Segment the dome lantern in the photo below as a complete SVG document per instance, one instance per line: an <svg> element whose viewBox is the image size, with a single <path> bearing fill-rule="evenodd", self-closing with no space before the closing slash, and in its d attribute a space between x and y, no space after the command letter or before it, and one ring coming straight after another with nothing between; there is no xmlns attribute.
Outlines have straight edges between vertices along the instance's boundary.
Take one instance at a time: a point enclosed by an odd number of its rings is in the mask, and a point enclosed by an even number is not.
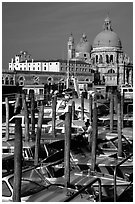
<svg viewBox="0 0 135 204"><path fill-rule="evenodd" d="M106 30L111 30L112 31L113 30L111 26L111 21L109 17L107 15L107 18L105 18L103 27L105 31Z"/></svg>

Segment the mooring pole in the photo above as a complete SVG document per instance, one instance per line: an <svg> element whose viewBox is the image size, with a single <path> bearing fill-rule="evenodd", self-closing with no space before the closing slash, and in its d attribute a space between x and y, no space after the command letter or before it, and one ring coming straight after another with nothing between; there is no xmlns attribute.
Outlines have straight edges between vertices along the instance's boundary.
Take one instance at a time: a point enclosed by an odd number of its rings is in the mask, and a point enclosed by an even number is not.
<svg viewBox="0 0 135 204"><path fill-rule="evenodd" d="M5 136L7 141L9 138L9 104L8 97L5 98L6 114L6 135Z"/></svg>
<svg viewBox="0 0 135 204"><path fill-rule="evenodd" d="M81 98L81 120L84 120L84 96L82 91Z"/></svg>
<svg viewBox="0 0 135 204"><path fill-rule="evenodd" d="M19 113L20 101L20 95L21 95L19 91L16 95L16 100L14 108L14 112L15 114Z"/></svg>
<svg viewBox="0 0 135 204"><path fill-rule="evenodd" d="M121 112L121 96L119 92L117 94L118 100L117 115L117 125L118 139L118 157L122 157L122 127Z"/></svg>
<svg viewBox="0 0 135 204"><path fill-rule="evenodd" d="M93 95L89 94L89 119L91 125L92 123L92 96Z"/></svg>
<svg viewBox="0 0 135 204"><path fill-rule="evenodd" d="M114 106L115 114L117 114L118 103L117 90L114 95Z"/></svg>
<svg viewBox="0 0 135 204"><path fill-rule="evenodd" d="M37 128L36 136L35 147L35 152L34 165L38 165L39 158L39 154L40 142L41 134L42 124L44 112L44 105L42 104L40 109L38 121Z"/></svg>
<svg viewBox="0 0 135 204"><path fill-rule="evenodd" d="M32 127L31 132L31 137L34 137L35 139L35 101L34 94L34 90L31 90L30 96L31 102L31 123Z"/></svg>
<svg viewBox="0 0 135 204"><path fill-rule="evenodd" d="M52 135L55 139L56 135L55 127L56 123L56 109L57 101L57 97L55 94L52 99Z"/></svg>
<svg viewBox="0 0 135 204"><path fill-rule="evenodd" d="M93 111L93 119L92 128L93 132L92 137L92 149L91 154L92 158L91 165L91 170L93 171L95 170L96 160L96 152L97 138L98 129L97 122L97 97L95 94L94 98L94 102L93 106L94 104Z"/></svg>
<svg viewBox="0 0 135 204"><path fill-rule="evenodd" d="M111 91L110 100L110 132L113 132L113 120L114 116L113 112L114 108L114 100L113 102L114 99L113 94Z"/></svg>
<svg viewBox="0 0 135 204"><path fill-rule="evenodd" d="M72 112L72 108L70 105L67 113L66 111L65 118L65 147L64 158L65 168L64 172L65 178L65 187L68 187L68 184L70 184L70 148L71 132L71 127L72 119L71 121L72 115L71 116Z"/></svg>
<svg viewBox="0 0 135 204"><path fill-rule="evenodd" d="M123 114L124 104L124 91L123 94L121 96L121 116L122 126L122 130L124 125L123 123L124 113Z"/></svg>
<svg viewBox="0 0 135 204"><path fill-rule="evenodd" d="M22 106L24 110L25 122L25 141L29 141L29 115L27 106L26 101L26 96L24 90L22 93Z"/></svg>
<svg viewBox="0 0 135 204"><path fill-rule="evenodd" d="M75 120L75 101L72 101L72 120Z"/></svg>
<svg viewBox="0 0 135 204"><path fill-rule="evenodd" d="M21 183L22 167L22 133L21 120L20 118L16 118L15 121L15 136L14 153L14 175L13 192L13 202L21 202Z"/></svg>

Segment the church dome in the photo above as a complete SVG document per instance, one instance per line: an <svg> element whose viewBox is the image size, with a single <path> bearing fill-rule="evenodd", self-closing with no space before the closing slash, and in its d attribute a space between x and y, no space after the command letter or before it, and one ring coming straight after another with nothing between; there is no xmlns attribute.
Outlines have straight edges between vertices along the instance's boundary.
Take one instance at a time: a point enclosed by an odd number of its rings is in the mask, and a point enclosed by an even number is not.
<svg viewBox="0 0 135 204"><path fill-rule="evenodd" d="M121 41L117 34L114 32L113 31L111 27L111 22L109 17L107 17L104 22L104 30L98 34L95 38L93 42L93 48L102 47L117 47L121 48L122 46Z"/></svg>
<svg viewBox="0 0 135 204"><path fill-rule="evenodd" d="M81 38L79 43L77 44L76 48L76 52L87 53L85 52L90 53L91 49L91 45L90 44L87 40L87 37L84 33Z"/></svg>
<svg viewBox="0 0 135 204"><path fill-rule="evenodd" d="M121 49L122 45L121 47L121 42L118 36L115 32L107 30L105 30L101 32L95 37L93 44L93 48L98 47L120 47Z"/></svg>

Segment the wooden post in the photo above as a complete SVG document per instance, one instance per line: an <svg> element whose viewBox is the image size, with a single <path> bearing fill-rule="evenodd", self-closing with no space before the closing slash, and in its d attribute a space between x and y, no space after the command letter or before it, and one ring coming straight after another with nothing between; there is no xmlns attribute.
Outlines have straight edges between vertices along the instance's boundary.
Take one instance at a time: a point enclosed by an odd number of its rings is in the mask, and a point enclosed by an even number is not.
<svg viewBox="0 0 135 204"><path fill-rule="evenodd" d="M31 135L32 137L35 136L35 105L34 94L34 90L31 90L31 96L30 94L31 102L31 124L32 128L31 131Z"/></svg>
<svg viewBox="0 0 135 204"><path fill-rule="evenodd" d="M91 125L92 123L92 96L93 95L89 94L89 119Z"/></svg>
<svg viewBox="0 0 135 204"><path fill-rule="evenodd" d="M113 112L114 106L113 97L113 93L111 93L110 98L110 132L113 132L113 116L114 118Z"/></svg>
<svg viewBox="0 0 135 204"><path fill-rule="evenodd" d="M20 101L20 94L19 91L16 95L16 100L14 108L14 112L15 114L19 113Z"/></svg>
<svg viewBox="0 0 135 204"><path fill-rule="evenodd" d="M82 92L81 97L81 119L84 120L84 97Z"/></svg>
<svg viewBox="0 0 135 204"><path fill-rule="evenodd" d="M25 123L25 141L29 141L29 115L27 106L26 101L26 97L25 92L22 92L22 108L24 109Z"/></svg>
<svg viewBox="0 0 135 204"><path fill-rule="evenodd" d="M114 97L114 106L115 114L117 114L118 101L117 92L116 90Z"/></svg>
<svg viewBox="0 0 135 204"><path fill-rule="evenodd" d="M75 120L75 101L72 101L72 120Z"/></svg>
<svg viewBox="0 0 135 204"><path fill-rule="evenodd" d="M5 136L7 141L9 138L9 104L8 97L5 98L6 114L6 135Z"/></svg>
<svg viewBox="0 0 135 204"><path fill-rule="evenodd" d="M92 127L93 131L92 138L92 149L91 154L92 158L91 165L91 170L93 171L95 170L96 160L96 152L97 138L98 129L97 122L97 99L95 94L94 98L94 102L93 113L93 120Z"/></svg>
<svg viewBox="0 0 135 204"><path fill-rule="evenodd" d="M56 124L56 107L57 101L57 97L55 94L52 99L52 134L55 139L56 135L55 126Z"/></svg>
<svg viewBox="0 0 135 204"><path fill-rule="evenodd" d="M123 130L123 125L124 115L123 111L124 105L124 91L123 94L121 96L121 124L122 122L121 126L122 124L122 128Z"/></svg>
<svg viewBox="0 0 135 204"><path fill-rule="evenodd" d="M121 113L121 96L119 92L118 93L118 102L117 117L117 125L118 139L118 157L122 157L122 128Z"/></svg>
<svg viewBox="0 0 135 204"><path fill-rule="evenodd" d="M35 148L35 152L34 165L37 165L39 160L39 152L40 142L41 134L42 124L44 112L44 105L42 104L40 109L38 121L37 130L36 135Z"/></svg>
<svg viewBox="0 0 135 204"><path fill-rule="evenodd" d="M70 148L71 132L71 122L72 124L71 118L72 118L71 116L72 108L70 105L67 113L66 111L65 118L65 150L64 157L65 169L64 173L65 177L65 187L68 187L68 184L70 184Z"/></svg>
<svg viewBox="0 0 135 204"><path fill-rule="evenodd" d="M15 121L15 137L14 154L14 175L13 192L13 202L21 202L21 176L22 172L21 174L22 168L22 133L21 120L20 118L16 118Z"/></svg>

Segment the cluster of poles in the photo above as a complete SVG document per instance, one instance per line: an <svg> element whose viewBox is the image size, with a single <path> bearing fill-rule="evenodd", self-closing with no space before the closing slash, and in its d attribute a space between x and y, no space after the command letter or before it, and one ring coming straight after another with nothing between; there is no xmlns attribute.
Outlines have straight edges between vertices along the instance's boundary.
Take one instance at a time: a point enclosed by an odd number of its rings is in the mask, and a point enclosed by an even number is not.
<svg viewBox="0 0 135 204"><path fill-rule="evenodd" d="M39 161L39 149L41 136L42 124L44 113L44 103L42 103L39 111L37 128L35 134L34 114L35 116L34 97L34 93L31 94L31 105L30 109L32 129L30 137L29 129L29 113L28 108L26 102L26 97L24 92L22 93L17 93L16 101L15 106L15 113L19 105L20 96L22 99L22 108L24 112L25 116L25 141L29 141L31 136L35 138L35 151L34 166L38 165ZM21 201L21 185L22 163L22 141L23 139L22 134L21 119L16 117L15 124L15 135L14 158L14 180L13 197L13 201L16 202ZM75 112L75 103L73 100L72 105L68 106L68 112L65 113L65 137L64 135L65 143L65 152L64 156L65 174L65 188L70 184L70 148L71 132L72 120L74 120ZM89 99L89 119L92 124L92 140L89 145L91 145L91 171L95 171L96 159L96 151L98 132L98 124L97 122L98 118L97 111L97 101L96 94L93 98L90 94ZM117 100L117 122L118 144L118 157L122 157L122 128L123 106L123 98L118 91L118 93L115 96ZM55 127L56 117L56 113L57 97L54 95L52 98L52 133L53 137L57 137ZM113 124L114 102L114 94L112 93L110 97L110 132L113 132ZM6 137L8 141L9 135L9 109L8 98L6 98L6 126L7 124L6 133ZM82 93L81 100L81 119L84 120L84 98Z"/></svg>

